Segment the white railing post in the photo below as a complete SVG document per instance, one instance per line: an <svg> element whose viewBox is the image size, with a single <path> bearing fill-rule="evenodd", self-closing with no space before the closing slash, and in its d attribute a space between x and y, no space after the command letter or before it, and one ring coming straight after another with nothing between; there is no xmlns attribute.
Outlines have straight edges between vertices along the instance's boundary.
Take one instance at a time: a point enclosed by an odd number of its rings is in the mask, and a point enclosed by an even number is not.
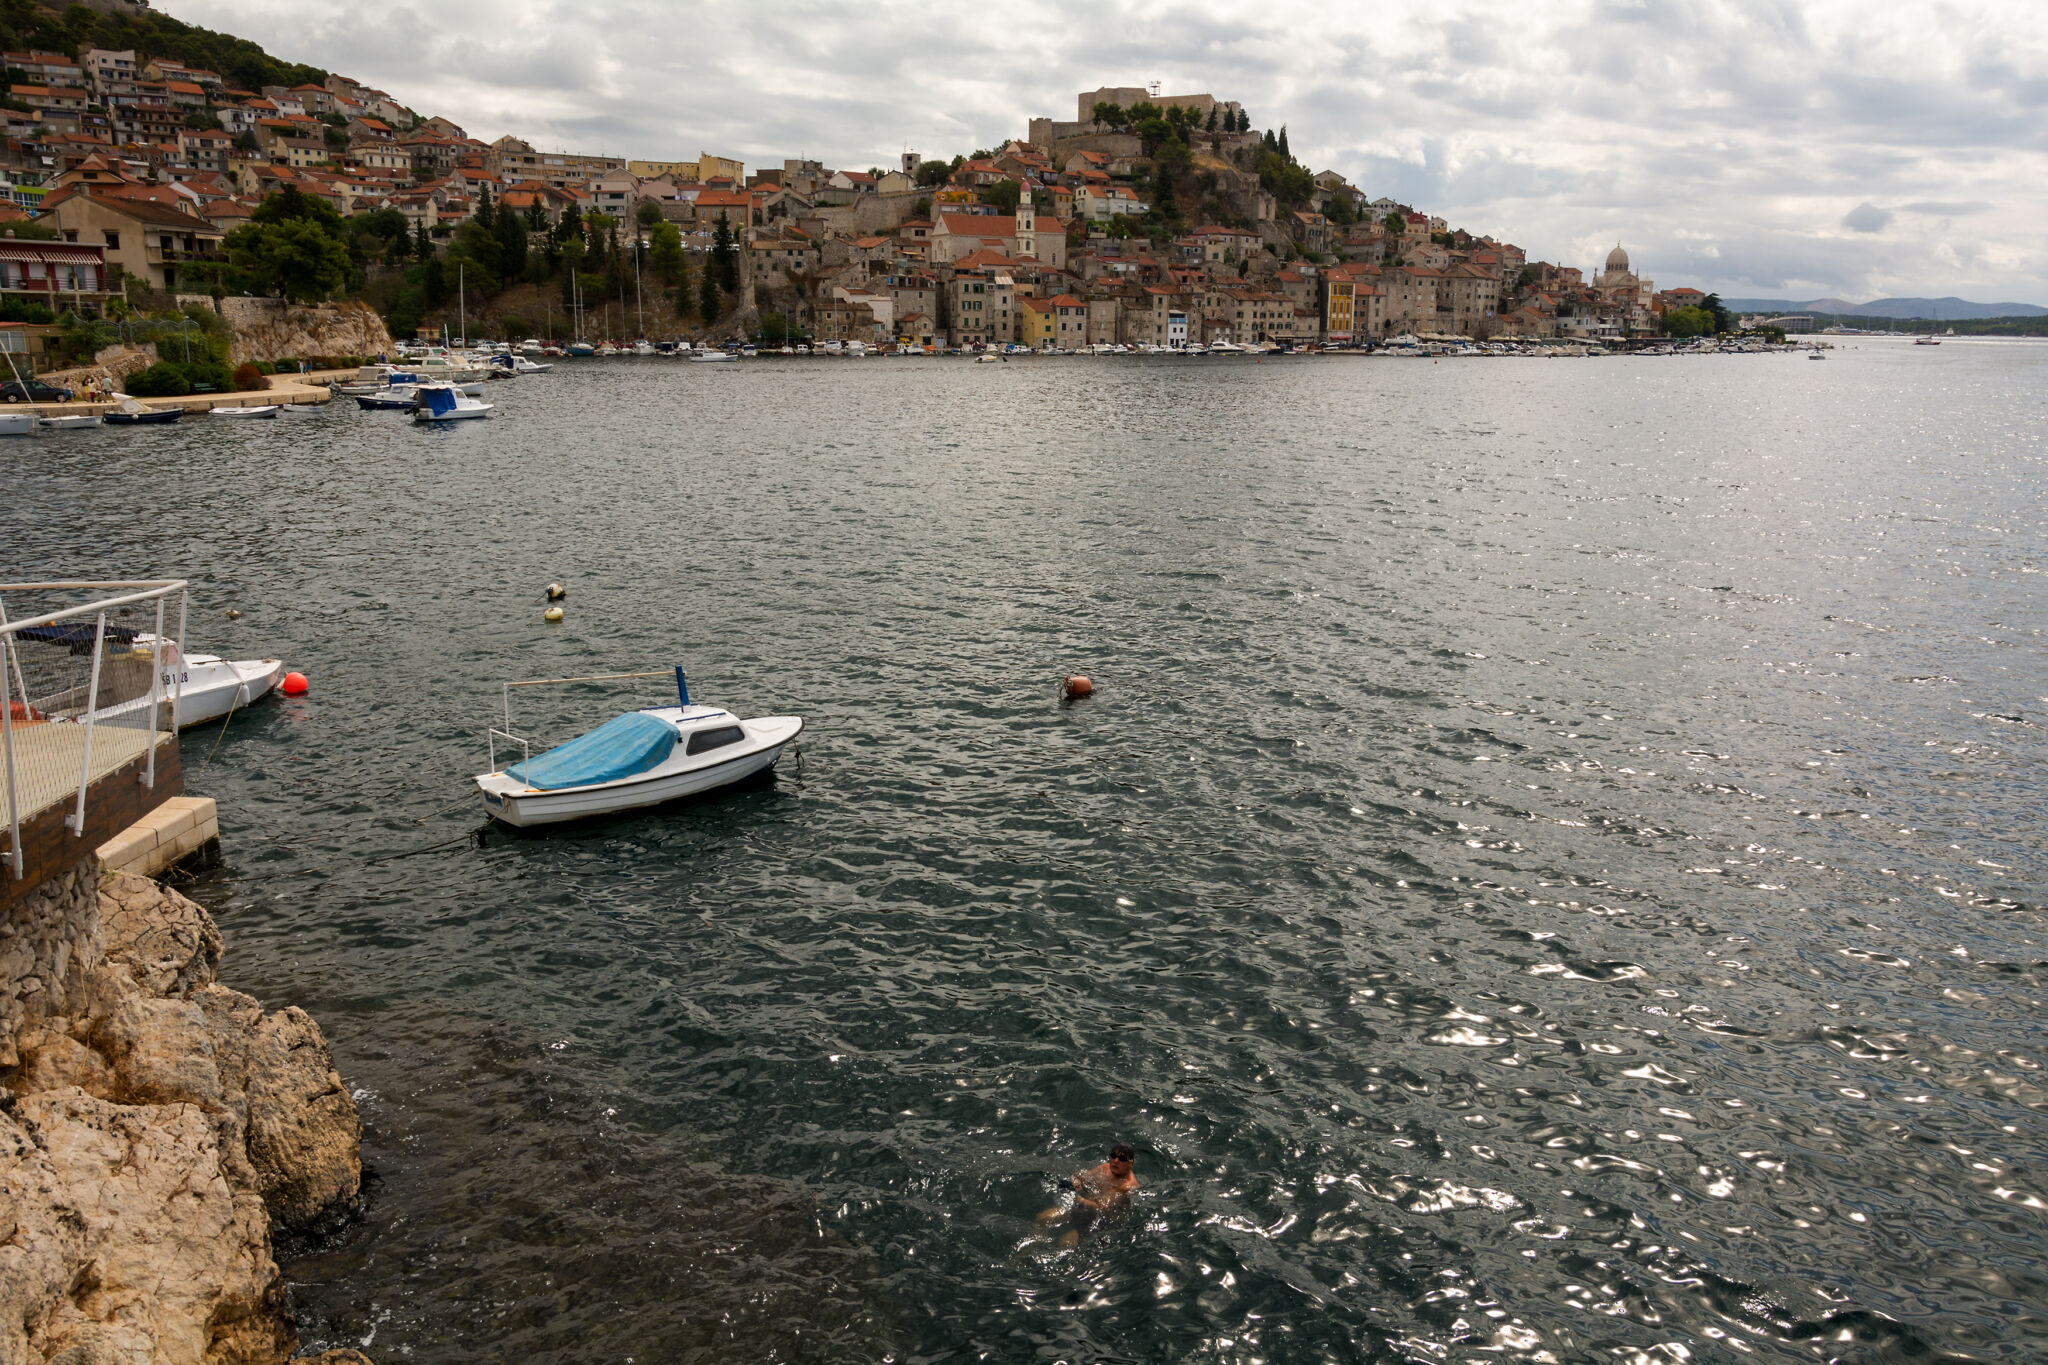
<svg viewBox="0 0 2048 1365"><path fill-rule="evenodd" d="M147 788L154 789L156 762L156 727L162 692L162 673L165 652L163 599L159 597L156 603L152 677L146 734L148 753L143 783Z"/></svg>
<svg viewBox="0 0 2048 1365"><path fill-rule="evenodd" d="M174 736L177 731L177 718L182 706L182 689L188 670L186 665L185 640L188 600L188 592L181 583L179 590L180 603L178 616L177 661L173 685L172 716L170 731Z"/></svg>
<svg viewBox="0 0 2048 1365"><path fill-rule="evenodd" d="M25 869L20 830L20 801L16 773L12 720L12 700L8 669L0 666L0 749L4 747L10 834L8 861L17 881L25 876ZM13 663L14 643L12 633L0 634L0 652L5 654L6 662ZM27 697L24 691L23 703L26 714Z"/></svg>
<svg viewBox="0 0 2048 1365"><path fill-rule="evenodd" d="M97 617L93 659L87 695L86 732L83 746L76 811L66 822L76 837L82 837L84 830L86 797L91 778L91 758L98 706L98 688L104 649L106 615L103 609Z"/></svg>

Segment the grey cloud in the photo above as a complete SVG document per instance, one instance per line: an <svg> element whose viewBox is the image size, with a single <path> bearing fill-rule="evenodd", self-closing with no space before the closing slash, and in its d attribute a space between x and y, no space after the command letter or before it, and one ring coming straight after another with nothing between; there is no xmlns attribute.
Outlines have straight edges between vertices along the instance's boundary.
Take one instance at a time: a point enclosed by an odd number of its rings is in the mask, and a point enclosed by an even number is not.
<svg viewBox="0 0 2048 1365"><path fill-rule="evenodd" d="M1881 232L1892 220L1894 215L1865 201L1849 211L1842 219L1842 225L1856 232L1867 233Z"/></svg>

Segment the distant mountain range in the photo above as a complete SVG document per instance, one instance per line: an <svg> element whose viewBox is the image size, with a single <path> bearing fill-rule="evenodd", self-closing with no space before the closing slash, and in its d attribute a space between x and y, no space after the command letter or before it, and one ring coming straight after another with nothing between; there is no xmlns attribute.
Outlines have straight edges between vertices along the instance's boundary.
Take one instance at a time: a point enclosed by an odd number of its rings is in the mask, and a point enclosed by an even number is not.
<svg viewBox="0 0 2048 1365"><path fill-rule="evenodd" d="M1814 313L1840 316L1957 321L2005 317L2030 317L2048 315L2048 308L2024 303L2006 302L1986 304L1949 297L1938 299L1916 298L1884 298L1861 304L1830 298L1801 302L1779 299L1722 299L1723 305L1732 311L1746 313Z"/></svg>

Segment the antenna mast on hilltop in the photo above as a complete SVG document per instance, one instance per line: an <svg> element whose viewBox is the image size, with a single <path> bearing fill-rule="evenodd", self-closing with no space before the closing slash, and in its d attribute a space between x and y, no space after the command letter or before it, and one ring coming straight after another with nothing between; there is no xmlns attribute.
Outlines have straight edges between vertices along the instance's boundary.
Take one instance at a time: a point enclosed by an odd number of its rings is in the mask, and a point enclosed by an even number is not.
<svg viewBox="0 0 2048 1365"><path fill-rule="evenodd" d="M1150 82L1148 88L1151 95L1155 97L1159 95L1161 88L1161 82L1155 80Z"/></svg>

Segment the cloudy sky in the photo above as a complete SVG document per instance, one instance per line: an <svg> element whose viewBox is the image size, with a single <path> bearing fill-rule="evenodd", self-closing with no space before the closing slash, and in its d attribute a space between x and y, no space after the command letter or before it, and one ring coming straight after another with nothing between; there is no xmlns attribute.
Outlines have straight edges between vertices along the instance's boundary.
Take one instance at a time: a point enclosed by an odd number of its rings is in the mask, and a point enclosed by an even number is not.
<svg viewBox="0 0 2048 1365"><path fill-rule="evenodd" d="M948 156L1024 135L1029 115L1071 118L1079 90L1159 82L1166 93L1205 91L1244 102L1258 127L1286 125L1297 157L1476 231L1505 235L1537 257L1594 267L1617 239L1659 285L1692 284L1734 297L1943 296L2048 303L2048 0L1524 0L1520 3L1093 0L1084 4L697 3L693 0L403 0L365 5L359 0L157 0L178 18L256 39L274 54L346 73L486 140L511 132L541 147L661 159L710 151L768 165L798 154L853 169L892 162L903 149Z"/></svg>

